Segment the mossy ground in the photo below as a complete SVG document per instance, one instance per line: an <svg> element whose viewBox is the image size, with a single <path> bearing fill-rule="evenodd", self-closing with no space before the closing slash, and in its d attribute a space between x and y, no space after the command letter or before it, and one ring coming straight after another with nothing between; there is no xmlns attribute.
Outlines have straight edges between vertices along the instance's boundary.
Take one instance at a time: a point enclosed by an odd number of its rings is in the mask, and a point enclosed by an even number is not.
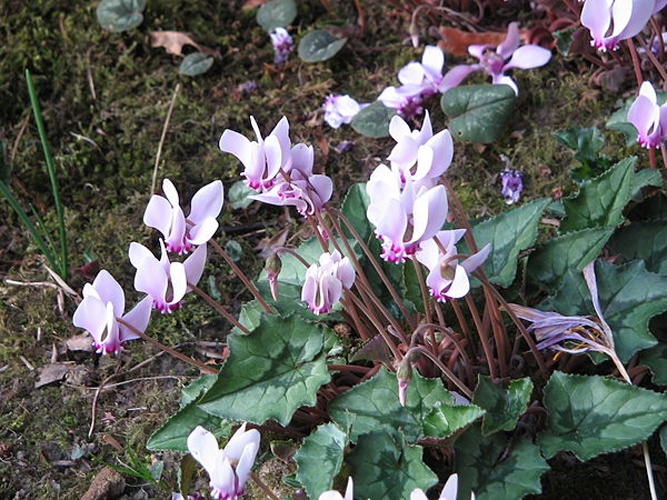
<svg viewBox="0 0 667 500"><path fill-rule="evenodd" d="M237 159L219 152L216 142L225 127L250 134L249 115L253 115L266 133L283 114L289 118L293 140L314 144L318 167L333 177L339 194L353 182L362 181L388 152L391 141L363 138L347 126L334 131L323 124L321 106L327 93L347 93L364 102L372 101L386 85L396 84L396 71L407 62L419 59L422 52L402 43L408 31L409 17L381 2L366 2L366 32L329 62L304 65L294 54L286 65L276 69L269 40L242 2L150 0L142 26L127 33L108 33L95 20L95 2L46 0L27 2L9 0L0 4L0 26L5 37L0 49L0 139L5 138L13 173L13 187L25 205L34 205L52 231L57 227L36 129L31 119L23 70L30 69L36 83L66 209L67 236L72 268L82 266L91 255L129 290L133 278L126 251L130 242L155 243L155 235L141 226L141 218L150 190L157 149L170 100L180 85L161 156L158 178L171 178L186 199L202 184L219 177L227 188L239 177ZM0 498L80 498L101 466L93 456L114 464L131 461L133 454L146 465L156 458L145 450L146 438L178 407L179 387L198 372L158 352L143 342L132 342L119 358L67 353L62 342L80 332L70 324L76 301L66 297L60 312L56 290L37 285L24 287L2 283L0 294ZM573 190L567 171L574 165L571 152L558 145L551 132L568 127L602 125L619 96L589 85L586 64L555 58L547 68L517 73L521 96L507 136L489 146L456 143L455 161L448 174L472 217L497 213L504 209L497 176L504 167L501 153L525 174L527 200ZM176 315L154 319L149 333L168 345L184 344L183 351L196 355L192 344L201 340L223 341L229 325L192 297ZM38 252L6 203L0 203L0 276L23 282L49 281ZM225 208L220 223L243 248L242 266L253 276L261 267L252 250L260 238L276 233L283 211L251 208L243 212ZM179 59L147 44L148 30L189 31L199 43L220 50L221 56L207 74L193 78L178 75ZM298 24L291 30L297 39L313 25L354 20L353 2L321 2L300 1ZM246 294L232 274L214 258L206 272L222 303L236 311ZM71 360L85 368L86 377L35 389L39 369L50 363L55 349L59 361ZM127 498L167 498L167 493L128 475ZM126 382L99 394L95 431L88 437L95 388L105 379L110 383ZM436 130L447 124L436 100L431 105ZM258 91L243 95L238 86L249 80L257 81ZM79 292L87 279L74 273L68 285ZM355 146L346 153L335 152L334 145L351 140ZM176 481L173 460L165 473L166 483Z"/></svg>

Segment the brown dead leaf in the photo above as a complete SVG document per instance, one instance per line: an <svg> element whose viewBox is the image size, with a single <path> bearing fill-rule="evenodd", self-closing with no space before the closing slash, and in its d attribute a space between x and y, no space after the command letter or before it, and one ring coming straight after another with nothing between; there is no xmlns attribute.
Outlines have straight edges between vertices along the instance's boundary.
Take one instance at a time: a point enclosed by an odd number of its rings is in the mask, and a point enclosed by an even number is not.
<svg viewBox="0 0 667 500"><path fill-rule="evenodd" d="M465 31L450 27L440 27L438 31L442 39L437 44L445 53L460 56L464 56L468 55L468 46L477 44L482 45L486 45L497 46L505 40L507 33L489 32L477 33Z"/></svg>
<svg viewBox="0 0 667 500"><path fill-rule="evenodd" d="M108 500L116 498L123 493L125 486L125 479L121 473L109 466L105 466L95 477L86 493L80 498L83 500Z"/></svg>
<svg viewBox="0 0 667 500"><path fill-rule="evenodd" d="M183 56L183 46L188 45L194 47L200 52L206 55L218 58L220 57L219 52L210 48L201 45L194 41L191 34L177 31L153 31L148 33L151 46L155 48L162 47L170 54L178 56Z"/></svg>
<svg viewBox="0 0 667 500"><path fill-rule="evenodd" d="M35 383L35 388L39 388L53 383L62 381L70 371L75 370L75 363L69 362L55 362L44 366L39 370L40 374L39 378Z"/></svg>
<svg viewBox="0 0 667 500"><path fill-rule="evenodd" d="M90 352L94 351L92 341L90 335L86 333L78 335L68 338L65 342L68 351L86 351Z"/></svg>
<svg viewBox="0 0 667 500"><path fill-rule="evenodd" d="M245 10L248 10L256 8L268 2L268 0L246 0L242 8Z"/></svg>

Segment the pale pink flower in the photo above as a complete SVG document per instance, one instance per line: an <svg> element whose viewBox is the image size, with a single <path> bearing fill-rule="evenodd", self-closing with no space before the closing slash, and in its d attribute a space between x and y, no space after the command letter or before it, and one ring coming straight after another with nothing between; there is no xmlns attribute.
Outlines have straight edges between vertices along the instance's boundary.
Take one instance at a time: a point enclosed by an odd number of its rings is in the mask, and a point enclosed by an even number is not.
<svg viewBox="0 0 667 500"><path fill-rule="evenodd" d="M365 104L361 104L348 95L336 95L332 94L327 97L323 106L324 112L324 120L331 128L339 128L341 125L350 123L363 107L368 106Z"/></svg>
<svg viewBox="0 0 667 500"><path fill-rule="evenodd" d="M640 87L639 94L629 109L627 117L628 121L634 125L638 132L638 142L643 146L647 148L652 148L659 147L663 142L667 134L667 104L658 105L656 92L653 86L650 82L644 81Z"/></svg>
<svg viewBox="0 0 667 500"><path fill-rule="evenodd" d="M321 493L317 500L354 500L353 485L353 480L351 476L348 479L345 495L341 495L338 491L332 490Z"/></svg>
<svg viewBox="0 0 667 500"><path fill-rule="evenodd" d="M633 37L639 33L646 25L656 8L656 0L586 0L581 13L581 23L590 30L592 39L591 43L595 48L603 51L616 49L620 41ZM660 10L664 5L665 1L660 1L657 6Z"/></svg>
<svg viewBox="0 0 667 500"><path fill-rule="evenodd" d="M332 253L326 252L319 257L319 263L311 265L307 270L302 292L301 299L306 302L311 310L317 315L327 313L340 299L344 289L350 289L355 279L355 272L348 258L343 256L335 249Z"/></svg>
<svg viewBox="0 0 667 500"><path fill-rule="evenodd" d="M458 488L458 474L451 474L439 496L438 500L457 500ZM410 500L427 500L426 494L420 489L414 489L410 496ZM475 496L472 492L469 500L475 500Z"/></svg>

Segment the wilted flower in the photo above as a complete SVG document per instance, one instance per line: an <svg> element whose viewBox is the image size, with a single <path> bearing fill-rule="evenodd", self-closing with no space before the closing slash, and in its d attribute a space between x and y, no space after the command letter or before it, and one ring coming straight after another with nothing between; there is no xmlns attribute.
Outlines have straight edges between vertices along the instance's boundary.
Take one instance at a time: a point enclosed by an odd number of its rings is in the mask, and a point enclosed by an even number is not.
<svg viewBox="0 0 667 500"><path fill-rule="evenodd" d="M294 48L294 43L292 38L286 29L281 27L277 27L270 33L270 37L275 53L274 60L274 64L281 65L285 63Z"/></svg>
<svg viewBox="0 0 667 500"><path fill-rule="evenodd" d="M646 81L640 86L639 94L629 109L627 117L628 121L634 125L638 132L638 142L643 146L647 148L659 147L663 142L667 134L667 104L658 105L656 92L653 86L650 82Z"/></svg>
<svg viewBox="0 0 667 500"><path fill-rule="evenodd" d="M195 460L201 464L209 475L211 489L211 497L218 500L237 500L244 492L246 482L259 449L260 435L256 429L247 430L244 422L230 439L224 449L220 449L214 435L203 427L197 426L188 437L187 442L188 449Z"/></svg>
<svg viewBox="0 0 667 500"><path fill-rule="evenodd" d="M119 318L141 332L145 330L149 321L152 301L150 297L146 297L137 304L131 311L124 315L125 301L124 293L121 287L108 271L101 269L92 284L85 284L83 290L83 299L77 308L73 316L73 324L88 331L93 338L96 351L101 354L118 353L122 348L122 343L140 337L125 325L119 323Z"/></svg>
<svg viewBox="0 0 667 500"><path fill-rule="evenodd" d="M331 128L338 128L343 124L349 124L353 119L365 105L360 104L354 99L348 95L336 95L332 94L327 97L323 106L325 114L324 119Z"/></svg>
<svg viewBox="0 0 667 500"><path fill-rule="evenodd" d="M403 263L407 257L415 253L419 248L420 243L433 237L440 229L446 220L448 211L448 203L446 191L443 185L434 186L429 182L416 181L412 179L409 171L390 170L386 165L379 165L371 175L366 187L370 200L367 210L367 218L376 228L375 234L382 242L382 258L393 263Z"/></svg>
<svg viewBox="0 0 667 500"><path fill-rule="evenodd" d="M311 310L317 315L329 312L335 303L339 301L342 295L343 288L350 289L355 279L355 272L348 258L343 256L336 250L330 253L326 252L319 257L319 264L312 264L307 271L302 291L301 299L306 302Z"/></svg>
<svg viewBox="0 0 667 500"><path fill-rule="evenodd" d="M458 488L458 474L451 474L439 496L439 500L457 500ZM427 497L421 489L416 489L411 492L410 500L427 500ZM475 500L475 494L471 493L470 499Z"/></svg>
<svg viewBox="0 0 667 500"><path fill-rule="evenodd" d="M519 199L523 190L523 173L517 170L508 168L503 170L500 174L502 184L501 193L505 200L506 204L510 205L516 203Z"/></svg>
<svg viewBox="0 0 667 500"><path fill-rule="evenodd" d="M586 0L581 12L581 24L589 29L592 37L591 43L595 48L603 51L616 49L620 41L637 35L646 25L652 14L664 7L665 1L645 0Z"/></svg>
<svg viewBox="0 0 667 500"><path fill-rule="evenodd" d="M479 251L459 263L459 257L457 253L456 244L465 233L464 229L438 231L433 239L422 242L421 247L416 253L416 259L430 270L425 282L430 290L432 296L439 301L444 301L463 297L468 293L470 286L468 275L483 263L490 251L491 246L487 245Z"/></svg>
<svg viewBox="0 0 667 500"><path fill-rule="evenodd" d="M178 193L170 179L164 179L163 184L163 190L166 196L153 195L149 201L143 217L144 224L160 231L164 236L165 247L168 251L182 254L190 251L196 246L206 243L214 234L218 227L217 218L223 206L224 192L222 181L216 180L201 188L192 198L190 213L186 218L180 205Z"/></svg>
<svg viewBox="0 0 667 500"><path fill-rule="evenodd" d="M196 285L201 277L206 263L207 251L206 245L200 245L184 262L170 262L163 242L160 239L161 255L159 261L152 252L142 245L135 242L131 243L129 251L130 262L137 269L134 281L134 286L137 291L143 292L152 298L154 307L163 313L169 313L179 308L186 293L191 290L190 285Z"/></svg>
<svg viewBox="0 0 667 500"><path fill-rule="evenodd" d="M317 500L353 500L354 496L353 491L353 480L351 476L348 479L345 495L343 496L337 491L333 490L327 491L320 494Z"/></svg>
<svg viewBox="0 0 667 500"><path fill-rule="evenodd" d="M549 50L537 45L528 45L520 46L518 23L514 22L509 24L506 39L493 50L493 45L470 45L467 51L481 62L470 65L459 65L449 70L445 75L441 84L449 88L456 86L470 74L481 69L491 76L493 84L504 84L510 86L518 95L518 87L512 78L505 73L512 69L530 69L544 66L550 59L552 54Z"/></svg>

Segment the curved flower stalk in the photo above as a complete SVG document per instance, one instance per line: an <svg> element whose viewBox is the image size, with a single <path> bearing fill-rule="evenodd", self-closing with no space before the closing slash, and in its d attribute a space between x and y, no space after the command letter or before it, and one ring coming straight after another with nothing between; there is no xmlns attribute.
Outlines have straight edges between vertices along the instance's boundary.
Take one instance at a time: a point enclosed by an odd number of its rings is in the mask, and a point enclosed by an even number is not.
<svg viewBox="0 0 667 500"><path fill-rule="evenodd" d="M287 118L283 117L267 137L263 139L255 119L252 115L249 119L258 141L251 141L241 134L228 129L223 132L219 142L219 148L224 152L231 153L239 159L246 169L241 173L246 179L247 185L256 190L263 191L272 187L276 181L281 169L286 170L289 166L291 159L291 142L289 136L289 124Z"/></svg>
<svg viewBox="0 0 667 500"><path fill-rule="evenodd" d="M135 275L134 286L137 291L143 292L152 298L153 306L163 313L170 313L179 308L186 293L191 291L189 284L196 285L201 277L206 263L207 253L207 245L200 245L184 262L170 262L164 243L160 239L161 255L159 261L152 252L142 245L135 242L131 243L129 251L130 262L137 270Z"/></svg>
<svg viewBox="0 0 667 500"><path fill-rule="evenodd" d="M433 239L422 242L420 250L416 252L415 258L429 269L429 273L426 279L426 283L430 290L432 296L438 301L443 302L450 299L461 298L469 292L470 286L468 275L483 263L490 252L490 245L487 245L479 251L459 263L456 244L465 234L465 229L447 230L438 232Z"/></svg>
<svg viewBox="0 0 667 500"><path fill-rule="evenodd" d="M244 492L246 483L250 475L251 469L259 449L260 433L255 429L247 430L244 422L230 439L224 449L220 449L214 434L198 425L187 438L188 449L193 457L203 466L210 477L211 497L218 500L237 500Z"/></svg>
<svg viewBox="0 0 667 500"><path fill-rule="evenodd" d="M654 148L659 147L667 136L667 103L660 105L657 104L657 96L653 86L650 82L646 81L640 87L639 94L629 109L627 117L628 121L634 125L638 132L638 141L641 146L648 148Z"/></svg>
<svg viewBox="0 0 667 500"><path fill-rule="evenodd" d="M445 187L441 185L432 186L432 182L414 181L408 173L390 169L384 165L379 165L372 174L366 188L370 201L367 211L367 219L376 226L376 234L381 241L383 250L381 257L389 262L402 263L419 249L420 243L433 237L440 230L447 218L448 204Z"/></svg>
<svg viewBox="0 0 667 500"><path fill-rule="evenodd" d="M324 112L324 120L331 128L338 128L344 124L349 124L354 118L367 104L361 104L348 95L336 95L332 94L327 97L323 106Z"/></svg>
<svg viewBox="0 0 667 500"><path fill-rule="evenodd" d="M340 300L344 289L350 289L355 281L355 272L348 258L343 256L336 250L330 253L326 252L319 257L319 264L312 264L307 271L305 280L302 290L302 300L306 302L313 313L317 315L329 312L333 306Z"/></svg>
<svg viewBox="0 0 667 500"><path fill-rule="evenodd" d="M338 491L332 490L321 493L317 500L354 500L353 485L353 481L352 477L349 477L344 497Z"/></svg>
<svg viewBox="0 0 667 500"><path fill-rule="evenodd" d="M443 79L442 85L449 88L457 86L471 73L482 70L492 77L492 84L504 84L510 86L518 95L518 87L512 78L505 73L512 69L531 69L543 66L548 63L551 58L551 53L548 49L535 45L528 45L520 46L518 22L509 23L506 39L494 49L493 45L472 45L468 46L468 52L479 60L477 64L455 66L448 71Z"/></svg>
<svg viewBox="0 0 667 500"><path fill-rule="evenodd" d="M118 322L118 317L142 333L147 327L150 317L152 301L150 297L146 297L142 300L130 311L124 315L125 303L125 296L121 287L108 271L102 269L91 284L87 282L83 289L83 299L77 308L73 316L73 324L88 331L93 338L96 351L101 354L118 353L123 349L122 344L127 341L139 338L130 328Z"/></svg>
<svg viewBox="0 0 667 500"><path fill-rule="evenodd" d="M631 38L639 33L646 25L652 15L664 7L665 2L661 0L657 2L653 0L586 0L581 13L581 23L591 31L591 45L602 51L617 49L620 41Z"/></svg>
<svg viewBox="0 0 667 500"><path fill-rule="evenodd" d="M448 479L437 500L457 500L458 488L458 474L452 474ZM427 500L426 494L420 489L416 489L411 492L410 500ZM471 492L470 500L475 500L475 495Z"/></svg>
<svg viewBox="0 0 667 500"><path fill-rule="evenodd" d="M402 117L396 115L391 119L389 129L390 135L397 143L390 153L387 159L390 163L392 168L401 172L410 171L410 177L414 180L432 179L434 184L444 174L451 164L453 157L453 141L450 132L445 129L434 135L428 111L427 110L421 130L412 130Z"/></svg>
<svg viewBox="0 0 667 500"><path fill-rule="evenodd" d="M395 109L403 117L410 119L424 112L420 102L438 92L442 93L452 87L443 84L442 70L444 65L444 54L441 49L436 46L426 46L420 62L411 62L398 71L398 79L401 84L399 87L391 86L384 89L377 98L386 106Z"/></svg>
<svg viewBox="0 0 667 500"><path fill-rule="evenodd" d="M204 186L192 197L190 214L185 216L180 204L178 192L172 182L168 179L163 180L163 191L166 196L154 195L150 198L143 217L143 222L149 227L156 229L162 233L167 251L174 252L181 254L189 252L195 247L206 243L214 234L218 227L217 218L222 208L224 199L224 190L222 182L218 180L212 182Z"/></svg>

